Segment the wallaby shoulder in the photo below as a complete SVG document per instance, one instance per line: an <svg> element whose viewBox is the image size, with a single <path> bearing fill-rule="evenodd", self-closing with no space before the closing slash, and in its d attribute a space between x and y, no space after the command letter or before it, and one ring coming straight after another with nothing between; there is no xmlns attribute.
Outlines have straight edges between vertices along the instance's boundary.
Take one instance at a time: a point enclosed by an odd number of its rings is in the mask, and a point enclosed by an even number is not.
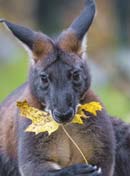
<svg viewBox="0 0 130 176"><path fill-rule="evenodd" d="M18 88L12 93L1 103L0 108L0 152L5 151L7 152L5 153L11 156L16 157L17 143L17 114L17 109L16 102L22 99L26 98L26 93L28 89L28 83L26 83L24 84Z"/></svg>
<svg viewBox="0 0 130 176"><path fill-rule="evenodd" d="M116 160L114 176L119 176L128 175L130 168L129 170L130 166L130 124L126 123L123 121L119 119L115 118L112 117L111 120L113 127L115 135L116 141Z"/></svg>

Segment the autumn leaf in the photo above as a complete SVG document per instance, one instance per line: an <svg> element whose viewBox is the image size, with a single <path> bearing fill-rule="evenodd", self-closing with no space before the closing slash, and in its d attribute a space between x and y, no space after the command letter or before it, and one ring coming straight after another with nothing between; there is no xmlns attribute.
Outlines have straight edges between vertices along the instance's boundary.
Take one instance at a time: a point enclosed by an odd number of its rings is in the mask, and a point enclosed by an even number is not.
<svg viewBox="0 0 130 176"><path fill-rule="evenodd" d="M82 117L81 114L76 114L73 120L72 119L72 123L83 124L83 121L81 117Z"/></svg>
<svg viewBox="0 0 130 176"><path fill-rule="evenodd" d="M54 121L51 117L50 114L44 111L42 111L30 106L29 105L26 100L22 102L17 102L17 106L19 107L20 111L20 115L25 117L31 120L32 120L32 124L28 126L26 130L24 131L29 132L35 132L35 134L39 134L39 133L48 131L49 135L55 131L59 128L59 124Z"/></svg>
<svg viewBox="0 0 130 176"><path fill-rule="evenodd" d="M25 99L23 102L17 102L17 107L19 107L20 111L20 115L23 116L24 116L29 119L32 120L32 123L41 123L41 121L45 121L43 122L46 123L50 120L49 113L48 113L44 111L42 111L30 106L29 105Z"/></svg>
<svg viewBox="0 0 130 176"><path fill-rule="evenodd" d="M22 102L17 102L17 105L20 111L20 115L25 117L26 118L30 119L32 122L32 124L27 127L26 132L35 132L33 133L38 134L42 132L46 132L47 131L50 136L53 132L55 132L59 127L61 125L54 121L50 114L44 111L42 111L33 107L30 106L26 100ZM90 113L94 115L95 116L97 115L97 111L101 111L102 109L102 107L100 103L98 102L89 102L91 103L84 104L79 106L77 113L71 123L76 123L82 125L83 123L83 118L89 118L89 117L85 115L85 111Z"/></svg>
<svg viewBox="0 0 130 176"><path fill-rule="evenodd" d="M42 132L48 132L49 135L52 135L50 134L54 132L59 128L59 124L54 121L51 121L46 123L45 124L42 120L40 124L38 123L34 124L36 123L33 123L27 127L28 128L24 131L27 132L35 132L33 133L38 134Z"/></svg>
<svg viewBox="0 0 130 176"><path fill-rule="evenodd" d="M88 112L96 116L97 115L97 111L101 111L102 109L102 107L100 103L98 102L89 102L91 103L84 104L80 106L80 110L83 111L83 110Z"/></svg>

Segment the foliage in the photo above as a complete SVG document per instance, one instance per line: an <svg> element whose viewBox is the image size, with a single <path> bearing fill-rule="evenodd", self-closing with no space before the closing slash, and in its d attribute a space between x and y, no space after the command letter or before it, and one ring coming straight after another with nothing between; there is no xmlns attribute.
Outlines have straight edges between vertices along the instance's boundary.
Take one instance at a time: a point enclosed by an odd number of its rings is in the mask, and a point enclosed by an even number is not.
<svg viewBox="0 0 130 176"><path fill-rule="evenodd" d="M32 124L27 127L26 132L35 132L33 133L38 134L42 132L46 132L47 131L49 135L57 130L60 126L56 121L54 121L50 114L48 112L42 111L33 107L30 106L26 100L22 101L24 102L17 102L17 105L20 111L20 115L25 117L26 118L30 119L32 122ZM99 102L91 102L89 103L83 104L78 107L78 110L73 120L72 119L72 123L76 123L82 125L83 123L83 119L82 121L83 117L85 119L90 117L88 116L86 116L85 112L88 112L94 115L95 116L97 115L97 111L101 111L102 109L102 107Z"/></svg>

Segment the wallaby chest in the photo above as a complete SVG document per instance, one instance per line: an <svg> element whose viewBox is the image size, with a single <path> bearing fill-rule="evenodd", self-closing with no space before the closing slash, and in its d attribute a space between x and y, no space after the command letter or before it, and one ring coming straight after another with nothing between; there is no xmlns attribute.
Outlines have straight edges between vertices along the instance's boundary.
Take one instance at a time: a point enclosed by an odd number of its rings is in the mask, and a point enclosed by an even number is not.
<svg viewBox="0 0 130 176"><path fill-rule="evenodd" d="M80 152L69 138L65 133L61 127L57 132L53 134L53 137L50 136L49 145L49 156L51 160L57 163L62 167L78 163L83 163L85 162ZM87 129L85 125L74 125L67 126L66 129L69 134L79 147L82 152L89 162L94 154L94 149L97 144L99 145L101 144L96 143L95 139L95 135L93 132L90 136L90 129Z"/></svg>

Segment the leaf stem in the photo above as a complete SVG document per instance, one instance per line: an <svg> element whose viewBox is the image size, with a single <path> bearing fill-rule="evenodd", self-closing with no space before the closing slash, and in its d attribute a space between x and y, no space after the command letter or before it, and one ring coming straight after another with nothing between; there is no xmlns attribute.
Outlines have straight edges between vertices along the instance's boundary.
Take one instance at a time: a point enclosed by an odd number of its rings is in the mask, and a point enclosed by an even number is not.
<svg viewBox="0 0 130 176"><path fill-rule="evenodd" d="M61 125L61 126L63 130L67 136L77 149L82 156L86 164L88 164L88 162L85 156L78 145L77 144L69 134L63 125Z"/></svg>

